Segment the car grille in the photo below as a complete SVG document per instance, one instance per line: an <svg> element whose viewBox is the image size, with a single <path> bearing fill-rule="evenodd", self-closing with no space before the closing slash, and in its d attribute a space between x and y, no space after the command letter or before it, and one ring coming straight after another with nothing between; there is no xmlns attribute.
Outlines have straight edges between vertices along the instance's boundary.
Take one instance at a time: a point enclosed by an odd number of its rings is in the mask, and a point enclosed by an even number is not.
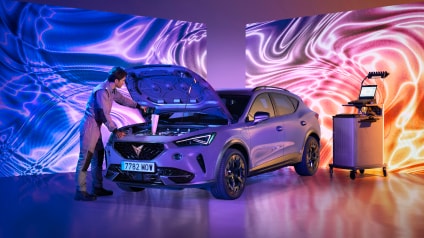
<svg viewBox="0 0 424 238"><path fill-rule="evenodd" d="M114 149L123 157L127 159L134 160L151 160L153 159L161 153L164 149L164 145L160 143L151 143L129 142L115 142L114 145Z"/></svg>
<svg viewBox="0 0 424 238"><path fill-rule="evenodd" d="M159 177L163 176L166 177L172 181L177 184L181 184L188 183L194 178L194 174L187 171L182 170L174 168L159 167L155 173L146 173L126 171L121 170L120 165L113 164L109 166L105 177L112 180L116 182L130 182L142 184L160 185L164 185Z"/></svg>

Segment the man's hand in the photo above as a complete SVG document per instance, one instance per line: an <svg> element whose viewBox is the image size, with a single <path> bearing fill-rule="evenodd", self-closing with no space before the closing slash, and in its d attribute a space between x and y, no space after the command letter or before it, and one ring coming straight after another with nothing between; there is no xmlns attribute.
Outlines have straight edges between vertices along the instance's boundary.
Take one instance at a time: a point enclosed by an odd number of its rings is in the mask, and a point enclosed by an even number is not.
<svg viewBox="0 0 424 238"><path fill-rule="evenodd" d="M119 130L115 132L116 136L119 138L124 138L122 137L126 136L126 132L123 131L119 131Z"/></svg>
<svg viewBox="0 0 424 238"><path fill-rule="evenodd" d="M136 107L138 109L143 110L144 113L146 113L148 108L147 106L142 106L139 104L137 104Z"/></svg>

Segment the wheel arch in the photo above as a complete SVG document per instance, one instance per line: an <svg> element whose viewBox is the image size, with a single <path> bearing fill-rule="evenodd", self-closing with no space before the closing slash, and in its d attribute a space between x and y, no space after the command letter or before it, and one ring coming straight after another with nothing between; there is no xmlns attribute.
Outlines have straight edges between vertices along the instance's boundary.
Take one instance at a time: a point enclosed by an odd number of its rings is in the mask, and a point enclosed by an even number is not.
<svg viewBox="0 0 424 238"><path fill-rule="evenodd" d="M228 149L236 149L244 156L247 168L247 173L249 172L250 168L250 157L248 152L248 148L246 144L241 140L237 140L232 140L226 143L221 151L220 150L219 156L216 162L215 167L217 168L221 162L225 153ZM216 168L215 171L214 175L216 178L218 170Z"/></svg>
<svg viewBox="0 0 424 238"><path fill-rule="evenodd" d="M320 154L321 150L320 141L319 135L316 133L308 133L305 139L304 145L302 149L301 157L301 161L300 162L295 164L294 166L295 170L299 175L304 176L310 176L315 174L319 166L320 160ZM312 152L308 149L310 149L312 144L308 144L309 139L316 140L318 148L318 151L314 150L316 152ZM305 149L308 147L307 151ZM308 155L306 154L304 153L308 153Z"/></svg>
<svg viewBox="0 0 424 238"><path fill-rule="evenodd" d="M303 154L303 152L305 148L306 143L309 137L312 137L316 139L318 143L319 147L320 152L321 151L321 147L320 136L318 132L314 131L313 132L312 130L307 133L307 136L305 136L301 152L301 157Z"/></svg>
<svg viewBox="0 0 424 238"><path fill-rule="evenodd" d="M313 137L317 140L321 150L321 138L320 133L315 131L316 130L310 130L306 135L304 139L303 140L303 147L304 149L305 147L306 141L307 141L309 137ZM303 153L303 148L302 150Z"/></svg>
<svg viewBox="0 0 424 238"><path fill-rule="evenodd" d="M304 144L305 144L309 136L314 137L316 140L317 138L317 140L320 145L320 137L318 133L314 131L310 131L307 136L306 136L304 140Z"/></svg>

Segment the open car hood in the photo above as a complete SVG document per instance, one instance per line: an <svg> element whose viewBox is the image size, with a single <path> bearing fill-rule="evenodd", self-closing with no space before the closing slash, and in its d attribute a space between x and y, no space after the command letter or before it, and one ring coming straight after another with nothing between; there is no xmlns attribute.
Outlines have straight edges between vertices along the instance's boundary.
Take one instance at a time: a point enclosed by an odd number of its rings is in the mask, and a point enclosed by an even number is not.
<svg viewBox="0 0 424 238"><path fill-rule="evenodd" d="M131 68L127 68L128 76L126 81L126 85L133 100L141 105L155 108L155 114L159 114L165 112L175 112L179 111L184 112L200 112L217 116L224 118L230 121L232 119L230 114L218 95L206 80L194 72L182 66L168 65L144 65Z"/></svg>

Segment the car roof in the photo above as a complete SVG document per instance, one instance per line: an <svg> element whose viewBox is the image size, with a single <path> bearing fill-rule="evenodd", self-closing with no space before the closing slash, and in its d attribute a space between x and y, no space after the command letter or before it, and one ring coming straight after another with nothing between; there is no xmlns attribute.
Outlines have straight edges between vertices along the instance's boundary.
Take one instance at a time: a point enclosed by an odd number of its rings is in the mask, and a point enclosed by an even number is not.
<svg viewBox="0 0 424 238"><path fill-rule="evenodd" d="M252 93L252 89L247 89L247 88L245 89L225 89L215 90L219 93L217 94L224 94L241 95L251 95Z"/></svg>

